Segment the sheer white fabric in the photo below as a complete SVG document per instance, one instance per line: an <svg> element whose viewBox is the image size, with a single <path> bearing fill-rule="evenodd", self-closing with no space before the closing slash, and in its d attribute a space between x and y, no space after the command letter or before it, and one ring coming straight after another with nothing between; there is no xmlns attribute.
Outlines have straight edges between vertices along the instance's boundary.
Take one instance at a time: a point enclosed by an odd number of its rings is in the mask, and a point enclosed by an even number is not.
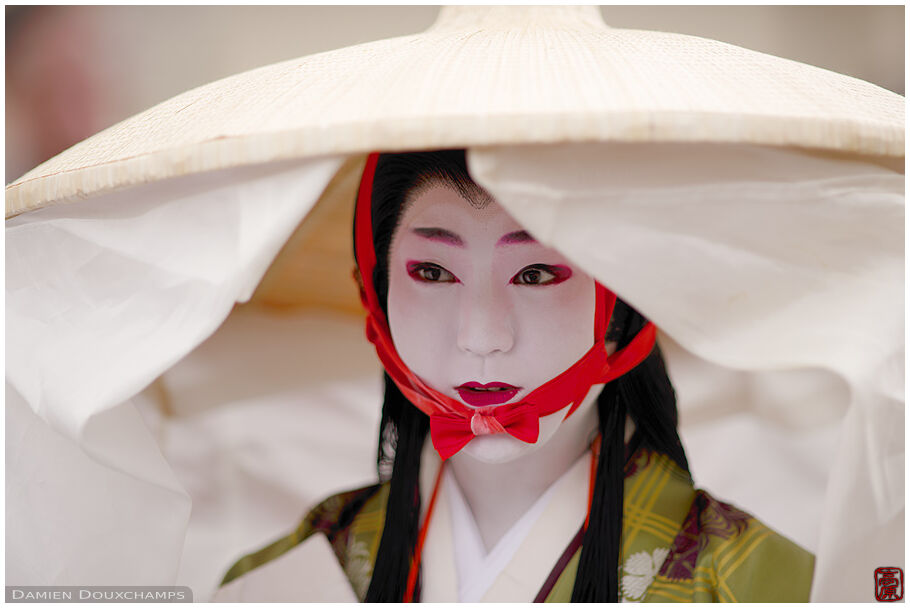
<svg viewBox="0 0 910 608"><path fill-rule="evenodd" d="M820 522L813 600L867 600L869 574L884 562L903 564L904 460L903 422L904 310L904 176L874 165L814 156L805 152L748 146L694 145L588 145L489 149L468 153L471 174L540 240L559 249L649 317L684 349L707 362L748 373L741 402L727 402L783 429L802 428L813 432L838 420L837 444L826 438L828 469L823 507L813 510ZM783 443L753 441L763 425L737 425L739 441L755 444L751 458L760 463L772 449L789 451L785 444L800 445L798 434ZM732 462L715 449L713 455L753 484L755 467ZM790 498L770 475L765 486L769 501L789 502ZM792 510L806 510L806 504L791 503Z"/></svg>
<svg viewBox="0 0 910 608"><path fill-rule="evenodd" d="M343 159L319 159L304 163L176 180L25 214L7 222L7 584L189 584L204 601L233 559L292 529L303 510L325 494L370 481L380 398L378 366L357 320L229 315L233 303L247 298L290 233L308 211ZM656 322L680 403L682 432L696 481L721 499L731 500L818 554L813 599L867 600L873 567L903 564L903 225L903 176L870 164L822 158L790 150L707 145L653 146L591 144L470 151L470 170L534 236L562 251ZM153 381L162 375L176 415L163 418L142 403L161 401ZM280 364L294 348L309 355L301 368ZM247 348L253 335L282 352Z"/></svg>
<svg viewBox="0 0 910 608"><path fill-rule="evenodd" d="M208 468L209 478L188 486L184 466L203 464L206 428L183 434L181 447L166 461L161 452L174 437L170 425L155 436L137 413L136 395L215 331L238 301L247 299L285 241L316 200L344 159L330 158L282 166L258 167L173 180L17 216L6 223L7 456L8 582L21 585L174 584L180 568L195 567L181 560L186 542L215 521L188 528L192 501L186 492L206 496L205 487L217 481L218 469ZM198 599L208 597L211 580L194 586Z"/></svg>

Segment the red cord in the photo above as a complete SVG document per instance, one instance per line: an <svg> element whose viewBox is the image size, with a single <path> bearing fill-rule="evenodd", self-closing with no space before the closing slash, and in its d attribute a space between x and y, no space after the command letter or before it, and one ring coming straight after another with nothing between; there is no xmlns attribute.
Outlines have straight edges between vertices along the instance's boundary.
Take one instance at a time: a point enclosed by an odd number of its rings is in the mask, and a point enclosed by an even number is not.
<svg viewBox="0 0 910 608"><path fill-rule="evenodd" d="M414 555L408 575L406 590L403 600L404 603L412 603L422 554L423 547L434 509L445 463L443 460L437 473L433 490L427 510L424 522L419 532Z"/></svg>
<svg viewBox="0 0 910 608"><path fill-rule="evenodd" d="M599 434L592 444L591 448L592 454L589 477L588 497L586 518L584 525L584 531L588 527L594 491L601 440L601 436Z"/></svg>

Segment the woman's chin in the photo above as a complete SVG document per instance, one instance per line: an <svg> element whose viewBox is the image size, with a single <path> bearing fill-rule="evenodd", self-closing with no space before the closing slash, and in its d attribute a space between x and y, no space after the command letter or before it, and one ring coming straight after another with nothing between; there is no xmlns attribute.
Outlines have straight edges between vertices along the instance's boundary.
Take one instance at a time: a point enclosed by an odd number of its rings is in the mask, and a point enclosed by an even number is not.
<svg viewBox="0 0 910 608"><path fill-rule="evenodd" d="M536 444L528 444L507 434L499 434L495 435L486 435L474 437L460 452L475 460L490 464L497 464L509 462L517 459L535 448Z"/></svg>

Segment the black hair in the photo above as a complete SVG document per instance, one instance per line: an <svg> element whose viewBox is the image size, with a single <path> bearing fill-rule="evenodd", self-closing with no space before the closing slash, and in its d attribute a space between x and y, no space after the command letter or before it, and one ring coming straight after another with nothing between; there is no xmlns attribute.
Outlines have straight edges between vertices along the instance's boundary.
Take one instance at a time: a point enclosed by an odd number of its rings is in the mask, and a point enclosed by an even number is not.
<svg viewBox="0 0 910 608"><path fill-rule="evenodd" d="M619 559L622 525L623 483L627 462L640 446L667 455L687 472L688 464L677 430L678 421L675 394L657 345L639 366L605 386L597 398L601 444L588 527L585 531L572 598L572 602L617 602L619 598ZM418 533L420 510L419 477L421 451L429 428L429 418L409 402L386 373L377 462L380 478L390 482L385 524L365 602L402 601ZM381 308L386 312L388 289L388 257L391 239L408 203L422 188L439 181L458 190L468 200L481 207L492 198L469 177L464 150L438 151L379 155L372 192L371 216L377 263L372 277ZM624 347L648 321L635 310L618 298L605 339ZM625 430L627 414L636 426L629 443L625 445ZM419 600L420 578L413 599Z"/></svg>

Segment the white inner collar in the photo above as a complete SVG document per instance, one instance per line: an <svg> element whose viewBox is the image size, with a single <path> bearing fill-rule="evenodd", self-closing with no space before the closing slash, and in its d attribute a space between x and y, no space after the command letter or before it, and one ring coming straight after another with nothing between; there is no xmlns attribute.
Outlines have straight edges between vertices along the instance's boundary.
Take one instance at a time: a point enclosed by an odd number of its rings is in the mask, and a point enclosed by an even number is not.
<svg viewBox="0 0 910 608"><path fill-rule="evenodd" d="M446 468L443 474L444 493L447 497L448 505L451 515L453 547L458 581L458 602L479 602L511 560L550 501L562 477L551 485L537 500L511 527L487 554L485 546L473 515L450 468Z"/></svg>

